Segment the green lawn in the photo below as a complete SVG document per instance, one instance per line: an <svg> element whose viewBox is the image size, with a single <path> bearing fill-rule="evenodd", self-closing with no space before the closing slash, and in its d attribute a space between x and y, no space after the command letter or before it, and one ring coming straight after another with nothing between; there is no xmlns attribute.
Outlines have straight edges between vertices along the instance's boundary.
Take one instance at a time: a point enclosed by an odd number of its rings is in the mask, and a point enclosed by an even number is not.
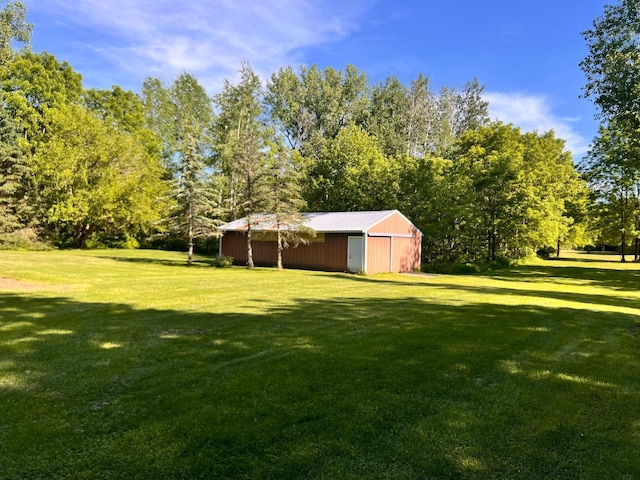
<svg viewBox="0 0 640 480"><path fill-rule="evenodd" d="M147 479L245 478L250 479L425 479L430 478L565 479L640 479L640 265L616 263L617 257L575 253L569 259L534 263L489 275L455 276L380 275L372 277L302 271L215 269L203 262L187 268L184 254L147 251L0 252L0 361L0 478Z"/></svg>

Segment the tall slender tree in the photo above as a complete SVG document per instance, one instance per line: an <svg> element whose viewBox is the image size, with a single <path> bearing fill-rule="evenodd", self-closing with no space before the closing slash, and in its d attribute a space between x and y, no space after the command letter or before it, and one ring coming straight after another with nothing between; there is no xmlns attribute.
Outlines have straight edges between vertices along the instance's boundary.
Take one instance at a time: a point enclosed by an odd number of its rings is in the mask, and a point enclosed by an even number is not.
<svg viewBox="0 0 640 480"><path fill-rule="evenodd" d="M247 267L254 268L252 240L255 224L261 220L263 214L268 207L267 168L265 158L266 140L269 131L263 121L262 88L259 79L246 61L241 67L240 80L236 85L226 80L222 92L214 98L220 112L215 128L216 148L216 156L223 171L229 179L229 215L234 219L240 211L247 219Z"/></svg>
<svg viewBox="0 0 640 480"><path fill-rule="evenodd" d="M145 104L148 108L147 112L148 124L162 140L165 161L173 175L171 180L174 204L169 220L170 229L186 239L188 252L187 263L192 264L195 245L197 238L212 236L217 233L215 228L220 213L217 201L218 194L212 187L212 157L213 153L212 132L214 117L212 101L204 89L193 76L184 73L179 75L171 86L165 88L159 80L147 79L143 91Z"/></svg>
<svg viewBox="0 0 640 480"><path fill-rule="evenodd" d="M269 148L267 157L268 173L268 190L270 194L269 211L273 217L273 221L276 232L277 254L277 267L280 271L283 267L282 255L284 250L291 245L306 244L316 233L306 226L306 220L301 213L306 205L301 193L301 175L295 168L291 156L297 153L290 154L282 143L276 140L267 143Z"/></svg>
<svg viewBox="0 0 640 480"><path fill-rule="evenodd" d="M616 5L605 5L604 14L594 20L593 27L583 33L590 53L580 64L588 80L584 88L584 96L593 100L599 110L598 115L602 122L600 131L593 143L587 164L588 177L598 196L600 219L608 224L602 226L601 231L610 230L611 225L617 225L622 254L620 259L624 262L628 243L633 237L636 245L636 257L640 257L640 239L637 233L640 228L640 221L631 221L635 218L640 218L640 209L634 208L640 201L634 192L638 190L638 179L640 175L640 143L637 139L640 127L640 0L620 0Z"/></svg>

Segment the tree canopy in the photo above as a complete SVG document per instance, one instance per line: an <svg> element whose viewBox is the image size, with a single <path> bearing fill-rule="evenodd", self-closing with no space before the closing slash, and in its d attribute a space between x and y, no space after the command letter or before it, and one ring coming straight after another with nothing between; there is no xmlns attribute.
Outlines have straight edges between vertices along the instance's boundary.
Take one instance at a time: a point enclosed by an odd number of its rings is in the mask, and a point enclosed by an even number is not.
<svg viewBox="0 0 640 480"><path fill-rule="evenodd" d="M48 52L13 51L14 41L27 42L31 31L21 2L9 2L0 13L0 153L0 208L3 214L0 231L34 227L40 237L60 246L99 246L172 245L187 249L190 262L196 244L216 235L216 224L243 216L249 217L249 265L253 222L266 212L275 214L282 225L299 222L301 210L318 211L400 209L424 232L423 259L434 262L479 261L520 258L538 250L576 241L585 216L586 189L563 142L552 132L522 132L514 126L490 121L481 83L475 78L460 87L432 88L428 77L421 73L405 84L392 75L379 84L371 84L366 74L351 64L342 68L310 66L280 68L264 84L248 63L241 63L237 82L226 80L220 92L210 92L192 75L184 71L170 85L157 78L147 78L138 94L115 85L110 89L85 89L80 74ZM585 94L594 98L611 124L591 155L593 168L588 177L613 193L613 173L637 169L636 126L636 63L634 46L636 1L624 0L619 7L610 7L586 34L592 54L582 63L588 78ZM278 229L279 258L288 244L303 241L286 229ZM631 190L636 187L635 176L628 174ZM640 230L637 221L624 229Z"/></svg>

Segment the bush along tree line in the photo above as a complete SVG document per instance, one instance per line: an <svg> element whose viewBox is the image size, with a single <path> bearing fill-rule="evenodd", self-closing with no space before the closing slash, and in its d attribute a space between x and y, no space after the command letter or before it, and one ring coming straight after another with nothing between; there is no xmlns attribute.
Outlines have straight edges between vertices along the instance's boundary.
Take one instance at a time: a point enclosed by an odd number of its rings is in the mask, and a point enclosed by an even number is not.
<svg viewBox="0 0 640 480"><path fill-rule="evenodd" d="M193 76L184 72L170 84L148 77L137 94L115 86L109 90L83 89L81 75L49 53L34 53L27 47L31 26L26 23L24 6L19 2L9 2L0 15L0 93L2 100L0 111L0 241L6 248L28 238L61 247L178 247L188 249L190 262L195 248L207 249L219 223L241 217L249 218L249 238L259 213L273 212L282 224L300 222L299 211L342 211L400 209L423 233L423 261L430 263L480 262L522 258L538 251L549 251L586 242L589 192L562 140L552 132L523 132L515 126L490 120L481 84L475 79L460 88L433 89L423 74L406 85L394 76L374 85L353 65L341 70L317 67L281 68L263 84L247 63L242 63L238 82L225 81L221 91L211 97ZM606 154L593 153L594 162L608 172L609 153L634 147L612 135L598 143ZM598 204L599 229L609 224L606 209L622 211L619 197ZM614 195L609 178L595 182ZM622 119L609 126L619 134ZM18 41L27 45L18 51L11 48ZM281 247L296 239L281 238ZM598 178L594 167L589 178Z"/></svg>

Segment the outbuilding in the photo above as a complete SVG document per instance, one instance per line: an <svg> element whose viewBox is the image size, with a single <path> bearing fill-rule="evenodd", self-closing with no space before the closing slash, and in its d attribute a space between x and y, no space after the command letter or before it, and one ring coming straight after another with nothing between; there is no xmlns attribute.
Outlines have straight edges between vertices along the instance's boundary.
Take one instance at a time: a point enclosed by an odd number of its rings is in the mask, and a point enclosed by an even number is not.
<svg viewBox="0 0 640 480"><path fill-rule="evenodd" d="M283 251L283 265L288 268L373 274L385 272L411 272L420 267L422 234L413 223L397 210L380 211L303 213L304 226L315 231L315 236L307 237L307 242L291 245ZM252 231L256 233L252 238L253 261L256 265L271 266L276 264L277 248L273 215L265 215L252 222ZM218 227L223 234L220 243L220 254L234 258L234 263L244 265L247 261L247 219L243 218Z"/></svg>

